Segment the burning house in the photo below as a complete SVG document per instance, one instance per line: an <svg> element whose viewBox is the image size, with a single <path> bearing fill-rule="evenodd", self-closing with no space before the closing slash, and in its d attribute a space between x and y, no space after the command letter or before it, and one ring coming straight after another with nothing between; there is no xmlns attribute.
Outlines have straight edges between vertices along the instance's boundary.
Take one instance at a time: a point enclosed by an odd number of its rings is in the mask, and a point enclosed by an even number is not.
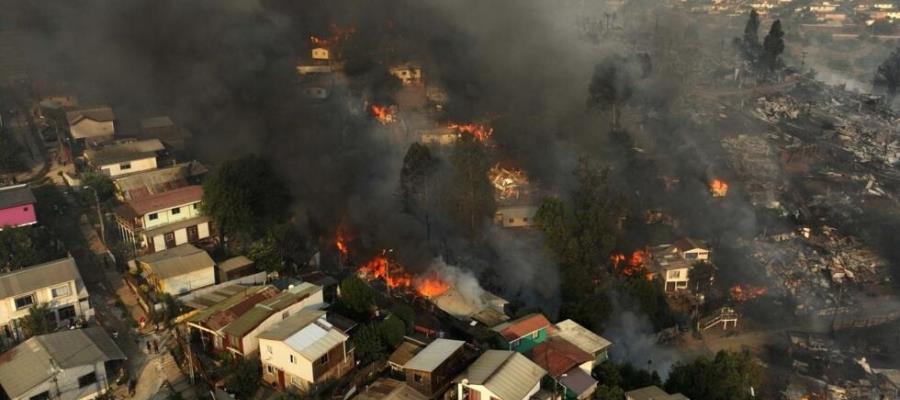
<svg viewBox="0 0 900 400"><path fill-rule="evenodd" d="M694 263L709 260L711 252L707 245L698 240L690 238L682 238L672 244L665 244L652 247L649 252L650 257L647 268L653 278L657 278L662 281L666 292L676 292L688 289L689 275Z"/></svg>

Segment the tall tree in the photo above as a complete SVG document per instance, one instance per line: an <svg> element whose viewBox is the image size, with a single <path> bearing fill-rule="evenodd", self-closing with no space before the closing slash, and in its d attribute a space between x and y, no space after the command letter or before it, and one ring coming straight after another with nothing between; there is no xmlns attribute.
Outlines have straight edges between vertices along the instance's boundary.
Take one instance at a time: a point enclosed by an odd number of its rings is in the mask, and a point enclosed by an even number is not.
<svg viewBox="0 0 900 400"><path fill-rule="evenodd" d="M252 155L225 162L213 176L205 181L204 186L203 210L214 219L223 239L228 235L240 235L251 238L260 236L267 228L285 219L288 214L288 208L291 200L290 195L284 183L268 162L260 157Z"/></svg>
<svg viewBox="0 0 900 400"><path fill-rule="evenodd" d="M707 261L699 261L695 262L689 272L689 289L700 293L705 293L710 287L715 277L716 267L711 263Z"/></svg>
<svg viewBox="0 0 900 400"><path fill-rule="evenodd" d="M375 304L375 291L370 287L361 279L355 275L351 275L343 280L340 285L340 300L342 304L350 310L359 314L368 313Z"/></svg>
<svg viewBox="0 0 900 400"><path fill-rule="evenodd" d="M900 88L900 46L894 50L884 62L878 66L876 72L874 80L874 85L885 87L889 96L893 97L897 95Z"/></svg>
<svg viewBox="0 0 900 400"><path fill-rule="evenodd" d="M752 400L751 388L758 390L762 381L762 375L761 368L755 362L749 352L732 352L720 351L711 359L703 355L691 363L683 364L677 364L671 371L665 386L669 393L679 392L691 399L702 400Z"/></svg>
<svg viewBox="0 0 900 400"><path fill-rule="evenodd" d="M760 47L759 36L758 32L760 25L759 15L755 9L751 9L744 31L742 42L742 46L745 56L748 60L754 61L759 57Z"/></svg>
<svg viewBox="0 0 900 400"><path fill-rule="evenodd" d="M271 233L267 233L266 236L253 242L250 246L247 252L247 257L254 261L256 267L270 273L282 271L283 267L283 259L277 245L274 235Z"/></svg>
<svg viewBox="0 0 900 400"><path fill-rule="evenodd" d="M353 339L357 354L361 362L364 364L385 358L386 354L386 348L381 338L381 334L376 326L372 324L366 324L357 330L356 334Z"/></svg>
<svg viewBox="0 0 900 400"><path fill-rule="evenodd" d="M28 336L33 336L46 334L54 331L56 327L56 322L54 313L50 308L48 303L41 303L32 305L28 311L28 315L21 319L21 326Z"/></svg>
<svg viewBox="0 0 900 400"><path fill-rule="evenodd" d="M596 65L588 90L589 95L587 102L588 108L592 110L610 110L610 128L612 133L617 133L620 129L621 111L627 101L632 97L634 90L634 78L625 65L616 59L610 58Z"/></svg>
<svg viewBox="0 0 900 400"><path fill-rule="evenodd" d="M437 166L438 160L431 153L428 147L417 142L412 144L408 149L403 161L400 178L400 191L401 197L405 211L412 212L416 209L422 207L427 207L429 200L429 189L427 186L427 181Z"/></svg>
<svg viewBox="0 0 900 400"><path fill-rule="evenodd" d="M603 324L610 314L612 307L604 285L597 285L595 280L600 272L600 268L615 245L618 230L618 222L625 212L621 198L611 188L608 181L608 171L588 160L582 160L576 172L578 184L569 204L557 198L546 199L539 208L535 218L535 226L544 234L547 247L553 252L559 262L562 274L563 297L560 312L564 317L571 318L595 330L601 330Z"/></svg>
<svg viewBox="0 0 900 400"><path fill-rule="evenodd" d="M228 370L232 373L225 379L225 387L230 391L237 394L238 398L245 399L252 398L260 386L261 365L259 359L254 359L239 357L229 364L232 364Z"/></svg>
<svg viewBox="0 0 900 400"><path fill-rule="evenodd" d="M456 217L460 225L466 228L467 233L473 235L479 232L484 219L490 217L494 210L494 189L489 180L488 173L491 164L483 144L470 135L463 135L454 145L450 158L452 170L450 185L446 188L450 191L447 197L449 201L448 205L450 213Z"/></svg>
<svg viewBox="0 0 900 400"><path fill-rule="evenodd" d="M775 20L772 24L769 32L766 36L763 43L763 59L765 63L771 71L774 71L778 65L780 55L783 53L785 46L783 38L784 37L784 33L782 29L780 20Z"/></svg>
<svg viewBox="0 0 900 400"><path fill-rule="evenodd" d="M0 271L11 271L65 257L65 252L58 245L53 235L44 228L40 227L29 226L12 229L0 230Z"/></svg>
<svg viewBox="0 0 900 400"><path fill-rule="evenodd" d="M95 191L100 201L105 202L114 197L116 193L116 188L113 182L109 176L96 173L85 173L83 180L84 185L88 186ZM90 197L90 202L93 203L93 197L94 193L87 193Z"/></svg>

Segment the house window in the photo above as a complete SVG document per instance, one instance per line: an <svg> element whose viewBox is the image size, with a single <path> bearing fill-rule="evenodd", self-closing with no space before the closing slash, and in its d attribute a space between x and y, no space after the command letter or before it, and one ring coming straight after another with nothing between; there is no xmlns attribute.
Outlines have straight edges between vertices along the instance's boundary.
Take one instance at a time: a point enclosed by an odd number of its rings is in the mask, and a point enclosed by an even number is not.
<svg viewBox="0 0 900 400"><path fill-rule="evenodd" d="M289 311L286 311L282 313L282 319L286 319L289 315Z"/></svg>
<svg viewBox="0 0 900 400"><path fill-rule="evenodd" d="M329 359L327 352L326 354L321 357L316 361L316 365L321 366L321 365L325 365L328 363Z"/></svg>
<svg viewBox="0 0 900 400"><path fill-rule="evenodd" d="M29 400L49 400L50 396L49 391L45 391L41 393L30 397Z"/></svg>
<svg viewBox="0 0 900 400"><path fill-rule="evenodd" d="M32 294L30 294L25 296L19 297L15 299L15 305L17 310L26 308L32 306L34 302L34 298Z"/></svg>
<svg viewBox="0 0 900 400"><path fill-rule="evenodd" d="M290 363L295 364L296 364L296 363L294 355L290 354L292 355L289 355Z"/></svg>
<svg viewBox="0 0 900 400"><path fill-rule="evenodd" d="M266 365L266 369L268 374L274 374L274 368L270 365Z"/></svg>
<svg viewBox="0 0 900 400"><path fill-rule="evenodd" d="M198 210L199 208L199 203L194 203L192 206L194 210Z"/></svg>
<svg viewBox="0 0 900 400"><path fill-rule="evenodd" d="M56 298L70 295L70 289L68 285L65 285L54 288L51 289L51 293L53 298Z"/></svg>
<svg viewBox="0 0 900 400"><path fill-rule="evenodd" d="M681 274L681 271L679 270L669 271L669 278L672 279L676 279L680 278Z"/></svg>
<svg viewBox="0 0 900 400"><path fill-rule="evenodd" d="M151 221L157 220L158 218L158 214L156 213L152 213L148 215L148 219Z"/></svg>
<svg viewBox="0 0 900 400"><path fill-rule="evenodd" d="M698 256L698 254L696 253L686 253L685 256L685 258L689 260L693 260L697 258Z"/></svg>
<svg viewBox="0 0 900 400"><path fill-rule="evenodd" d="M29 207L25 206L27 207L23 207L23 211L26 212L29 210Z"/></svg>
<svg viewBox="0 0 900 400"><path fill-rule="evenodd" d="M508 223L513 223L514 221L514 219L513 218L509 218L508 221Z"/></svg>
<svg viewBox="0 0 900 400"><path fill-rule="evenodd" d="M301 380L294 376L292 376L291 379L291 384L296 387L298 388L302 388L302 380Z"/></svg>
<svg viewBox="0 0 900 400"><path fill-rule="evenodd" d="M174 208L171 210L171 214L176 215L180 214L180 207L176 208Z"/></svg>
<svg viewBox="0 0 900 400"><path fill-rule="evenodd" d="M422 379L423 377L419 374L414 374L413 376L415 384L416 383L421 383L423 379Z"/></svg>
<svg viewBox="0 0 900 400"><path fill-rule="evenodd" d="M131 169L131 163L123 163L119 165L120 170L127 170Z"/></svg>
<svg viewBox="0 0 900 400"><path fill-rule="evenodd" d="M58 309L58 318L60 321L69 320L73 320L76 316L75 308L74 305L65 307Z"/></svg>
<svg viewBox="0 0 900 400"><path fill-rule="evenodd" d="M527 223L528 222L528 218L527 217L523 217L522 220L522 221Z"/></svg>
<svg viewBox="0 0 900 400"><path fill-rule="evenodd" d="M540 335L540 331L536 331L532 333L531 336L532 339L537 339Z"/></svg>
<svg viewBox="0 0 900 400"><path fill-rule="evenodd" d="M272 347L269 345L265 346L267 347L267 352L270 354L272 354Z"/></svg>
<svg viewBox="0 0 900 400"><path fill-rule="evenodd" d="M79 388L83 388L89 385L95 384L97 381L95 372L91 372L78 378L78 380Z"/></svg>

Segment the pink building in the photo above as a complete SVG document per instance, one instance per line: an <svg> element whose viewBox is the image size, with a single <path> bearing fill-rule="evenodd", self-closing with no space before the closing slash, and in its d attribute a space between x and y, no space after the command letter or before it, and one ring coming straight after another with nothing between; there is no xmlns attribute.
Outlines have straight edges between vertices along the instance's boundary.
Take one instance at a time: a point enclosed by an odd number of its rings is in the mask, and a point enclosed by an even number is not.
<svg viewBox="0 0 900 400"><path fill-rule="evenodd" d="M25 184L9 186L0 188L0 230L9 227L19 227L36 224L37 222L34 206L36 201L30 188Z"/></svg>

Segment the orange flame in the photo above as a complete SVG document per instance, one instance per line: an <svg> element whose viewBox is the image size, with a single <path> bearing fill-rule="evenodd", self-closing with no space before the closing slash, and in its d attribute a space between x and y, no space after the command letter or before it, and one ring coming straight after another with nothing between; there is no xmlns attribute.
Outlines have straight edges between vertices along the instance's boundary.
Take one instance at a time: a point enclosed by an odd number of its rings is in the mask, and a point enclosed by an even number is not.
<svg viewBox="0 0 900 400"><path fill-rule="evenodd" d="M347 256L349 250L347 244L348 239L342 231L338 230L335 240L335 245L336 247L343 257Z"/></svg>
<svg viewBox="0 0 900 400"><path fill-rule="evenodd" d="M717 178L712 180L709 184L710 191L714 197L726 197L728 189L728 184Z"/></svg>
<svg viewBox="0 0 900 400"><path fill-rule="evenodd" d="M393 111L390 106L381 106L374 104L371 107L372 114L380 124L385 125L395 122L395 115Z"/></svg>
<svg viewBox="0 0 900 400"><path fill-rule="evenodd" d="M417 292L423 296L431 298L441 295L450 288L450 284L438 277L436 273L433 273L428 276L416 280L415 284Z"/></svg>
<svg viewBox="0 0 900 400"><path fill-rule="evenodd" d="M473 135L478 141L482 142L486 142L491 136L493 132L493 128L487 127L477 124L464 124L450 123L448 127L461 133L467 133Z"/></svg>
<svg viewBox="0 0 900 400"><path fill-rule="evenodd" d="M451 285L436 272L432 271L428 275L420 277L414 277L401 266L395 263L391 263L386 256L379 255L361 266L358 270L358 275L365 279L370 280L382 279L389 288L411 288L421 295L427 297L433 297L441 295L449 289Z"/></svg>
<svg viewBox="0 0 900 400"><path fill-rule="evenodd" d="M620 253L614 253L609 257L615 269L620 271L624 276L632 276L642 272L646 276L653 276L649 274L644 265L649 255L645 250L636 250L628 257Z"/></svg>
<svg viewBox="0 0 900 400"><path fill-rule="evenodd" d="M767 287L756 287L742 284L738 284L730 288L730 292L732 299L739 302L743 302L751 300L762 296L767 293Z"/></svg>

